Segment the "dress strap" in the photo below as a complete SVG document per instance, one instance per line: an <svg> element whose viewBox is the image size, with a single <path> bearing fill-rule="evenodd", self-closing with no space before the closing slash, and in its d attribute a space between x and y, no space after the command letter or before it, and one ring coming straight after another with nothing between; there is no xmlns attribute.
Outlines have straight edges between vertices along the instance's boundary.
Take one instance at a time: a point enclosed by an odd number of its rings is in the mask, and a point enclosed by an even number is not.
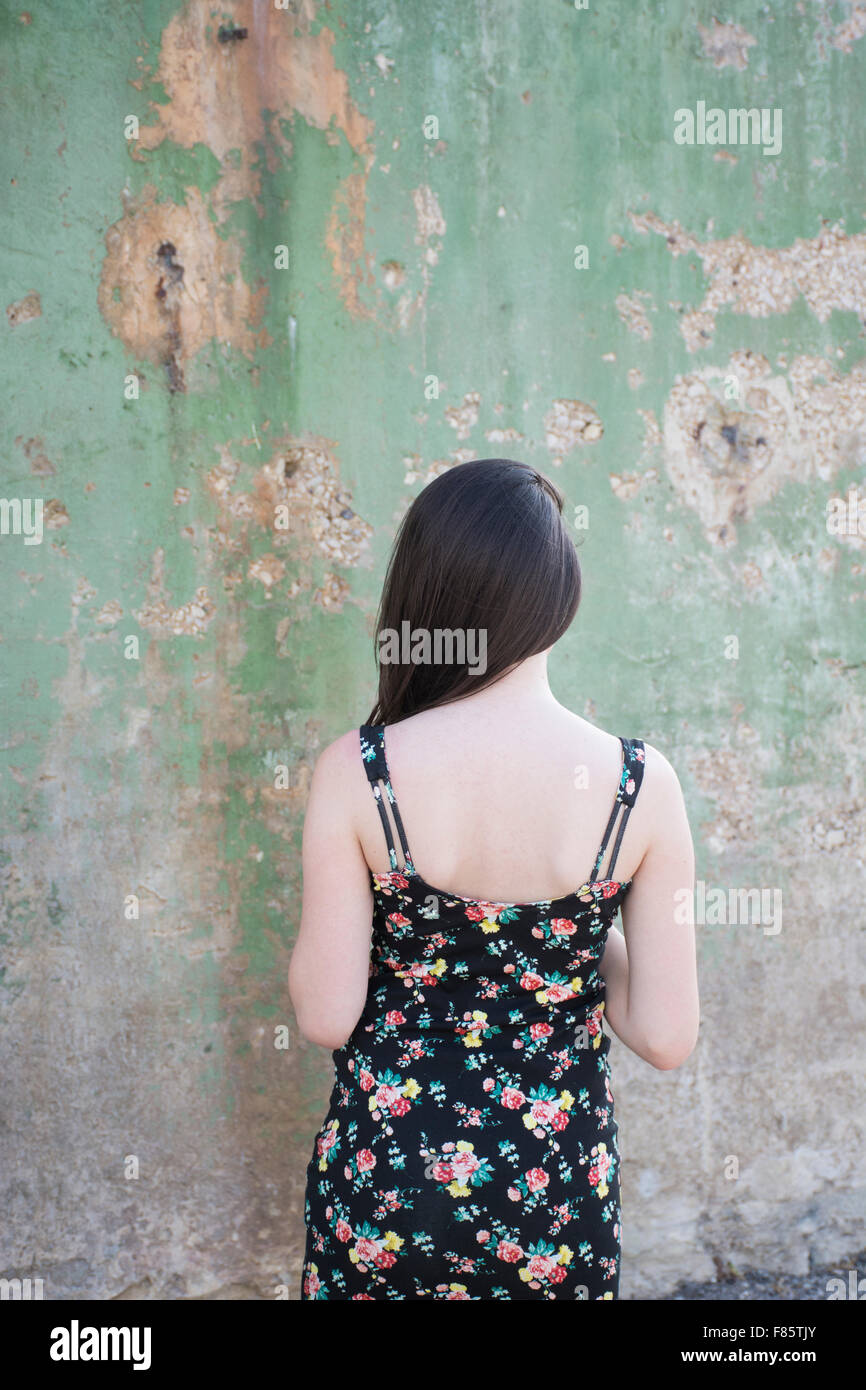
<svg viewBox="0 0 866 1390"><path fill-rule="evenodd" d="M362 725L359 730L361 751L366 773L374 794L385 834L392 871L398 871L397 856L390 825L382 798L380 782L384 783L385 793L393 814L405 862L403 867L411 873L415 872L402 821L391 784L385 751L385 725Z"/></svg>
<svg viewBox="0 0 866 1390"><path fill-rule="evenodd" d="M622 747L622 768L619 786L590 880L591 884L596 881L609 838L617 816L622 808L622 814L606 878L612 880L614 868L630 811L634 805L642 782L645 760L645 747L643 741L619 736Z"/></svg>

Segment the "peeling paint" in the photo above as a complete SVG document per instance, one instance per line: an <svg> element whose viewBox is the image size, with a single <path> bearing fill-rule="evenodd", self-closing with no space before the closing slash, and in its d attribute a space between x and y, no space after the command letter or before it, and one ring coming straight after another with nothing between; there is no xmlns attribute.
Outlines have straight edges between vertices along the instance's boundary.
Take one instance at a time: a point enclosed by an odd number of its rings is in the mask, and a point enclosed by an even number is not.
<svg viewBox="0 0 866 1390"><path fill-rule="evenodd" d="M727 547L736 541L735 519L749 519L789 481L829 480L840 467L853 463L866 447L866 364L842 376L823 358L799 357L790 366L787 377L775 373L762 355L744 351L734 354L726 368L708 367L677 378L665 405L663 434L665 467L682 501L698 513L710 542ZM726 394L733 382L738 393L734 400Z"/></svg>
<svg viewBox="0 0 866 1390"><path fill-rule="evenodd" d="M733 23L721 23L713 16L711 29L707 29L699 23L697 27L701 35L705 55L713 60L713 66L718 69L729 66L741 71L748 67L748 47L756 45L757 39L751 35L740 25Z"/></svg>
<svg viewBox="0 0 866 1390"><path fill-rule="evenodd" d="M651 301L651 295L645 291L636 291L630 295L620 292L615 301L616 308L621 320L630 331L643 340L649 340L652 336L652 326L649 320L643 300Z"/></svg>
<svg viewBox="0 0 866 1390"><path fill-rule="evenodd" d="M711 344L717 312L730 305L732 312L758 318L787 312L801 295L820 323L826 322L834 310L849 311L866 318L866 233L845 234L841 222L824 228L815 239L796 239L791 247L777 249L753 245L741 232L719 241L702 242L675 221L669 224L653 213L629 214L637 231L664 236L673 257L693 252L699 257L710 285L699 308L682 316L680 328L690 352Z"/></svg>
<svg viewBox="0 0 866 1390"><path fill-rule="evenodd" d="M558 399L553 402L544 419L545 437L546 446L552 455L552 461L555 466L561 465L563 459L575 446L598 441L603 436L604 428L599 416L592 406L578 400Z"/></svg>
<svg viewBox="0 0 866 1390"><path fill-rule="evenodd" d="M148 183L138 199L129 199L123 217L109 228L105 236L106 251L98 291L98 304L108 326L135 357L163 366L171 390L183 390L182 367L210 341L226 342L249 358L272 342L265 329L255 331L263 312L267 287L253 292L245 283L241 269L242 248L234 238L222 239L210 219L205 200L196 188L188 188L186 205L157 201L155 188Z"/></svg>
<svg viewBox="0 0 866 1390"><path fill-rule="evenodd" d="M6 310L7 316L10 326L14 328L41 316L42 311L40 294L35 290L30 292L19 300L7 305Z"/></svg>
<svg viewBox="0 0 866 1390"><path fill-rule="evenodd" d="M445 419L455 430L459 440L465 440L475 427L478 421L481 397L477 390L465 393L460 407L447 407L444 412Z"/></svg>

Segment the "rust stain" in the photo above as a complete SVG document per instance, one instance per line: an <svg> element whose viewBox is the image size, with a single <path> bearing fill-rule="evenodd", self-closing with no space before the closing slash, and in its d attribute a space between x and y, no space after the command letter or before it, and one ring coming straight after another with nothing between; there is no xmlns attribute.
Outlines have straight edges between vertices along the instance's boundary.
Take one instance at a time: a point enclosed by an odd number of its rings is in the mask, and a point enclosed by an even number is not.
<svg viewBox="0 0 866 1390"><path fill-rule="evenodd" d="M99 308L111 330L137 358L164 366L171 391L184 390L183 365L213 339L230 344L249 357L272 341L265 329L256 330L264 309L267 287L252 291L241 274L241 248L237 240L220 237L209 216L205 200L196 188L188 188L186 203L157 202L155 189L148 183L137 200L130 199L123 217L109 228L105 236L106 250L98 292Z"/></svg>
<svg viewBox="0 0 866 1390"><path fill-rule="evenodd" d="M709 346L714 334L716 313L729 304L733 312L759 318L786 313L801 295L821 324L827 321L834 310L852 311L862 320L866 315L866 233L846 234L841 223L823 227L818 236L810 239L797 238L791 246L777 249L753 245L741 232L721 240L702 242L675 221L669 224L653 213L629 214L633 224L640 233L663 235L673 256L694 253L699 257L710 286L699 308L681 315L681 331L690 352Z"/></svg>

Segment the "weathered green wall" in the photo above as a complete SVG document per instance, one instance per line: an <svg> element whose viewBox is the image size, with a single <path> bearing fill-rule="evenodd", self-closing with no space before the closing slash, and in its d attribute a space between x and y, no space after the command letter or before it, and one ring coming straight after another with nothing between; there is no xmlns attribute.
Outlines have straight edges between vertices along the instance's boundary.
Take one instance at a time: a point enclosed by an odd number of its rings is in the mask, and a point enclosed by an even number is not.
<svg viewBox="0 0 866 1390"><path fill-rule="evenodd" d="M329 1056L297 1038L284 979L298 913L300 828L310 772L320 746L366 717L373 693L372 628L383 568L398 517L426 479L465 458L504 455L535 462L590 513L582 538L585 602L551 669L558 697L607 728L656 743L681 773L706 883L782 891L784 924L699 927L704 1013L699 1049L678 1073L656 1074L616 1044L612 1057L624 1166L625 1295L666 1293L677 1280L754 1264L796 1272L864 1245L864 536L827 531L827 501L865 483L864 4L742 0L732 27L716 24L710 0L574 5L561 0L359 0L211 3L35 3L3 7L4 498L45 499L43 543L3 534L3 1033L5 1049L0 1274L43 1276L46 1296L271 1296L299 1273L304 1165L330 1089ZM783 149L676 144L673 112L697 105L783 109Z"/></svg>

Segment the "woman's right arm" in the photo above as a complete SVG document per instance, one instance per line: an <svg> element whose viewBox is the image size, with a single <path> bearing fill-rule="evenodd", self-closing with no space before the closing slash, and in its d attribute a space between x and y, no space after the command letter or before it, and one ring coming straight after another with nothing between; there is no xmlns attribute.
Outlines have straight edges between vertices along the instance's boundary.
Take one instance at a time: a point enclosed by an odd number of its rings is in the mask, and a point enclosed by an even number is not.
<svg viewBox="0 0 866 1390"><path fill-rule="evenodd" d="M606 983L605 1017L612 1031L629 1048L658 1069L667 1070L680 1066L696 1047L699 1024L699 1006L694 919L694 851L681 788L673 768L659 752L647 744L644 778L638 803L650 828L648 846L622 906L624 936L611 926L600 969Z"/></svg>

